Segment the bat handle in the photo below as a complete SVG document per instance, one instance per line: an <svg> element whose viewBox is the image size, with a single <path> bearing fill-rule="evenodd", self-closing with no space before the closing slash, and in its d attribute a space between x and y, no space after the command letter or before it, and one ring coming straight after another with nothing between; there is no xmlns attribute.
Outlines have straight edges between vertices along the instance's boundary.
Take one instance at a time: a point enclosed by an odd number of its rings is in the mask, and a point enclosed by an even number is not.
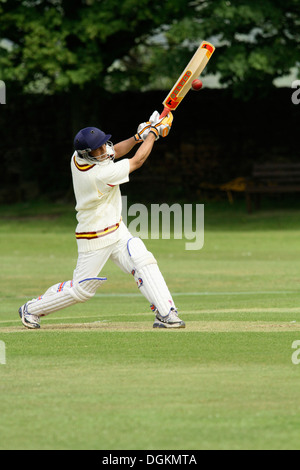
<svg viewBox="0 0 300 470"><path fill-rule="evenodd" d="M164 109L159 118L161 119L162 118L166 116L170 111L171 110L167 107L164 107Z"/></svg>

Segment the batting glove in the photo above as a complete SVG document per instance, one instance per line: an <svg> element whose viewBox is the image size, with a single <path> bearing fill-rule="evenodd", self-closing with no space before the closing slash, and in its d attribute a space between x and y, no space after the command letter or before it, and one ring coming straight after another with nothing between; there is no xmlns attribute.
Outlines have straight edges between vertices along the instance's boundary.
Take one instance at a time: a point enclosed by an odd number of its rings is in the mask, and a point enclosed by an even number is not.
<svg viewBox="0 0 300 470"><path fill-rule="evenodd" d="M151 116L150 115L149 121L152 125L157 123L160 119L160 113L158 111L154 111Z"/></svg>
<svg viewBox="0 0 300 470"><path fill-rule="evenodd" d="M149 121L142 123L138 126L137 133L134 137L137 142L141 142L145 140L149 134L150 130L155 134L157 141L159 138L159 131L155 128L153 128L154 125L159 122L159 117L160 115L158 111L154 111L151 115L149 119Z"/></svg>
<svg viewBox="0 0 300 470"><path fill-rule="evenodd" d="M151 126L151 122L147 121L149 122L140 123L137 129L137 135L136 133L134 137L136 141L136 142L140 143L144 141L148 135L150 131Z"/></svg>
<svg viewBox="0 0 300 470"><path fill-rule="evenodd" d="M158 136L165 137L168 135L171 129L173 121L173 115L170 111L166 116L156 122L153 122L150 130L153 132L154 130L156 131ZM151 117L156 113L158 114L156 111Z"/></svg>

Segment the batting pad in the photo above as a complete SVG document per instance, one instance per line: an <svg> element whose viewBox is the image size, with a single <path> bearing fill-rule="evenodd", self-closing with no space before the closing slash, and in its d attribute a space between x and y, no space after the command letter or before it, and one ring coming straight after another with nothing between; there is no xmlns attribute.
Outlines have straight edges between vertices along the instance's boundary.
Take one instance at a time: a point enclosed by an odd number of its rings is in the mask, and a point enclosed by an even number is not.
<svg viewBox="0 0 300 470"><path fill-rule="evenodd" d="M161 273L158 265L153 264L145 266L138 272L139 284L139 289L142 294L146 297L148 301L156 307L161 315L161 316L165 316L169 314L171 308L176 308L173 301L171 294Z"/></svg>
<svg viewBox="0 0 300 470"><path fill-rule="evenodd" d="M85 302L95 295L96 291L101 285L101 284L107 280L106 278L88 278L78 282L68 281L56 284L52 286L46 291L44 295L39 297L38 299L34 299L28 303L28 313L40 316L45 316L49 314L80 302Z"/></svg>
<svg viewBox="0 0 300 470"><path fill-rule="evenodd" d="M132 273L140 291L148 301L156 307L161 315L161 316L165 316L169 314L171 307L176 309L172 297L161 272L153 255L147 249L141 239L137 238L133 238L128 241L127 248L133 264L133 268Z"/></svg>

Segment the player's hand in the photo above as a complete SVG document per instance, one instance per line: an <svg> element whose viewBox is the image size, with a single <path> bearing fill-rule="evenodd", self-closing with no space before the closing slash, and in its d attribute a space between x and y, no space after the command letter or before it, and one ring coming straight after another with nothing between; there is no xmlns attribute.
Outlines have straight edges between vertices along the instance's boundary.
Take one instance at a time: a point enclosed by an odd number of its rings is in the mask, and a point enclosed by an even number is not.
<svg viewBox="0 0 300 470"><path fill-rule="evenodd" d="M139 125L137 129L137 135L136 133L134 137L136 141L136 142L140 143L144 141L148 135L150 131L151 126L151 122L149 121L139 124Z"/></svg>
<svg viewBox="0 0 300 470"><path fill-rule="evenodd" d="M139 125L137 129L137 133L134 137L137 142L141 142L145 140L148 135L150 131L150 127L154 125L159 122L160 113L156 110L151 115L148 121L140 124ZM156 141L159 137L157 133L157 137Z"/></svg>
<svg viewBox="0 0 300 470"><path fill-rule="evenodd" d="M162 137L166 137L169 133L171 129L173 121L173 115L170 111L166 116L156 122L153 122L151 129L151 131L156 131L157 135ZM153 113L152 117L155 114Z"/></svg>
<svg viewBox="0 0 300 470"><path fill-rule="evenodd" d="M150 130L155 134L156 138L156 140L158 140L160 136L158 129L155 128L155 124L156 124L160 121L159 117L160 115L158 111L154 111L151 115L149 119L149 124L150 122L151 127L149 130L150 133Z"/></svg>
<svg viewBox="0 0 300 470"><path fill-rule="evenodd" d="M149 122L153 125L157 123L158 121L159 123L160 117L160 113L158 111L154 111L151 115L149 119Z"/></svg>

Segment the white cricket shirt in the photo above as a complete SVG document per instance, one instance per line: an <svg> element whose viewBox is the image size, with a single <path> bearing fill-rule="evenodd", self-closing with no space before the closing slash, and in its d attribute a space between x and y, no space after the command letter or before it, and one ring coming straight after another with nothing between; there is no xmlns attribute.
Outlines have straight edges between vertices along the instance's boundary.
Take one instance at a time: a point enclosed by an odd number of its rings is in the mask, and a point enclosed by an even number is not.
<svg viewBox="0 0 300 470"><path fill-rule="evenodd" d="M121 222L122 204L122 199L119 185L129 181L129 159L124 159L115 163L110 159L95 164L91 164L78 156L76 151L71 158L71 167L76 206L78 224L76 228L76 238L79 252L84 252L96 250L114 243L120 239L125 225Z"/></svg>

